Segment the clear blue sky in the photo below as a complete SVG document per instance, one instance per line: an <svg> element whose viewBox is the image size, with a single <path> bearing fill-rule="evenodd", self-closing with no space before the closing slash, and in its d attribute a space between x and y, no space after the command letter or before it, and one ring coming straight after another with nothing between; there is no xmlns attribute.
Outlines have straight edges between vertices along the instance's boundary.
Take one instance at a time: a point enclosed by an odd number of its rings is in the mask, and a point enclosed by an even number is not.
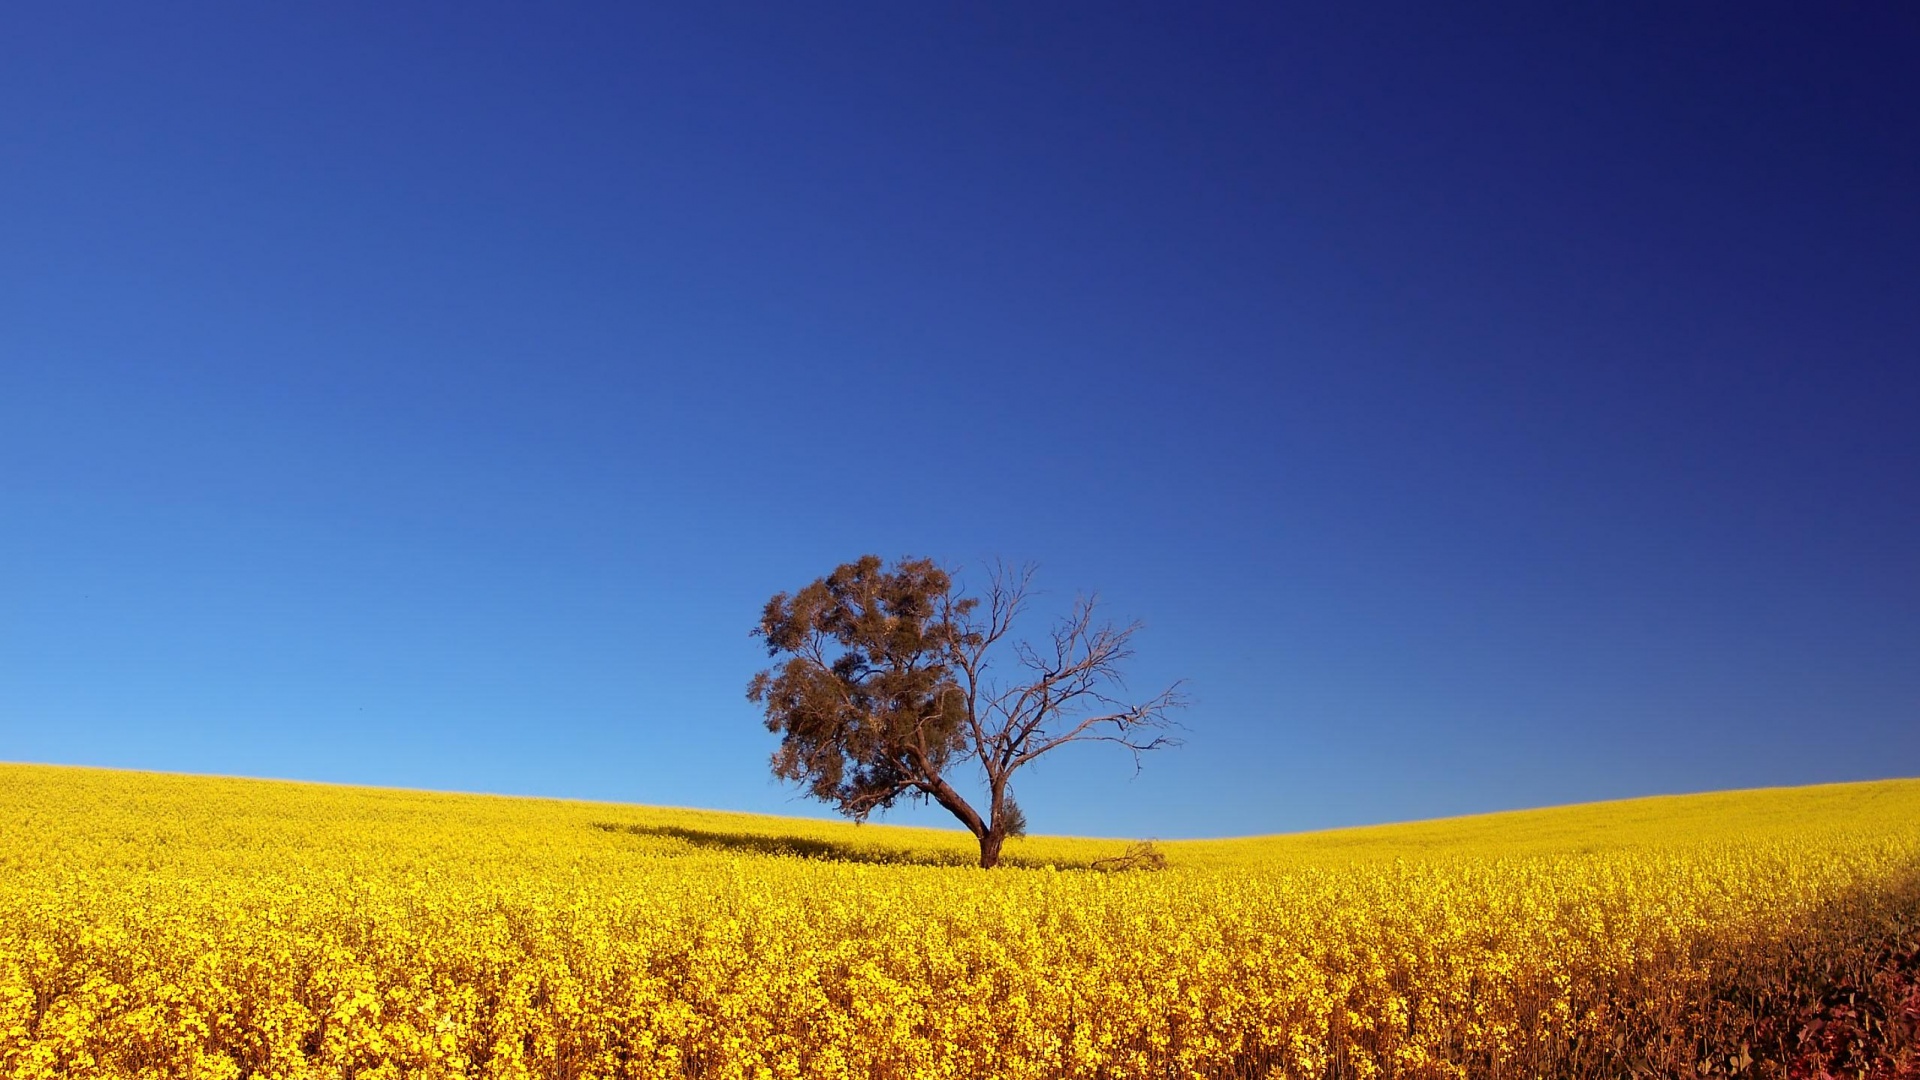
<svg viewBox="0 0 1920 1080"><path fill-rule="evenodd" d="M0 758L817 814L767 775L771 739L742 689L765 658L747 632L764 601L862 553L1035 559L1054 601L1097 588L1117 615L1141 618L1139 684L1190 679L1189 743L1131 779L1127 761L1095 749L1042 763L1019 788L1036 831L1165 837L1266 832L1655 793L1920 774L1920 14L1907 4L1292 5L583 5L12 4L0 29Z"/></svg>

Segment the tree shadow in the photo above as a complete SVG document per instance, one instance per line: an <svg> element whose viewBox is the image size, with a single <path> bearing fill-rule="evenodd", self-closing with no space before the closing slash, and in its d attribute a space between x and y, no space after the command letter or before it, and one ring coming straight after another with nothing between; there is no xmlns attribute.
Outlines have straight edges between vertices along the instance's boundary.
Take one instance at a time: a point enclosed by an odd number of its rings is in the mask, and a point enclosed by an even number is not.
<svg viewBox="0 0 1920 1080"><path fill-rule="evenodd" d="M589 826L599 831L679 840L698 848L863 864L968 867L977 865L977 858L969 852L914 849L879 849L814 838L774 836L663 825L651 825L592 822ZM1088 863L1032 860L1015 855L1003 855L1001 865L1035 869L1051 865L1061 870L1086 870Z"/></svg>

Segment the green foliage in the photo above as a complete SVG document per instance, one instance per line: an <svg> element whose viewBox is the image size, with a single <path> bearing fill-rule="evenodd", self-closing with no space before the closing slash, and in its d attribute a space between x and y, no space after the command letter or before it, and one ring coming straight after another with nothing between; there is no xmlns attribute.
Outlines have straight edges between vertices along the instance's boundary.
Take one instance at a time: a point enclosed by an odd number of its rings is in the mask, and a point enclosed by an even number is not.
<svg viewBox="0 0 1920 1080"><path fill-rule="evenodd" d="M1011 795L1003 798L1000 809L996 814L993 824L1004 838L1022 838L1028 835L1028 824L1023 812Z"/></svg>
<svg viewBox="0 0 1920 1080"><path fill-rule="evenodd" d="M859 820L920 789L919 779L940 773L964 747L965 698L947 658L961 631L952 618L970 609L971 601L952 599L950 575L929 559L902 560L889 570L873 555L842 566L792 595L781 593L770 599L754 632L766 641L770 656L790 655L784 664L758 673L748 685L749 699L765 706L766 726L782 738L771 764L777 777L804 784L813 797L836 804L842 813Z"/></svg>

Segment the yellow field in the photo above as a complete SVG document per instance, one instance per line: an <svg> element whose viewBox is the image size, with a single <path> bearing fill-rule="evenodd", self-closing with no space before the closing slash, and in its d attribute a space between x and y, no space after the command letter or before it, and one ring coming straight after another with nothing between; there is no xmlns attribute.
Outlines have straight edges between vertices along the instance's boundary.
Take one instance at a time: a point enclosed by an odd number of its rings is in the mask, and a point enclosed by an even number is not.
<svg viewBox="0 0 1920 1080"><path fill-rule="evenodd" d="M1123 843L1038 837L1011 843L1009 868L971 869L971 838L958 833L621 806L25 766L0 766L0 1077L697 1077L714 1078L1619 1075L1627 1061L1694 1067L1739 1015L1705 1008L1731 986L1752 991L1808 942L1863 931L1920 863L1920 780L1644 800L1298 836L1161 844L1172 865L1164 872L1100 873L1085 868Z"/></svg>

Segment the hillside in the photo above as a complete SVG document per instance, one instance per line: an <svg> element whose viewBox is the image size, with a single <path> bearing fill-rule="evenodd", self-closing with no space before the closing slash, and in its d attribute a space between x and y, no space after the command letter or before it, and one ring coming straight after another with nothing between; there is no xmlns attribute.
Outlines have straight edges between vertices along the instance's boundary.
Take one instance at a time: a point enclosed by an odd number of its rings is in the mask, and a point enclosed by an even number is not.
<svg viewBox="0 0 1920 1080"><path fill-rule="evenodd" d="M1015 866L981 872L962 833L660 808L19 765L0 766L0 1075L25 1080L83 1077L558 1077L843 1080L865 1078L1430 1077L1813 1070L1892 1078L1920 1057L1901 1010L1920 1010L1920 780L1656 798L1290 836L1167 842L1164 872L1092 872L1122 841L1034 837L1009 850Z"/></svg>
<svg viewBox="0 0 1920 1080"><path fill-rule="evenodd" d="M596 857L781 854L855 862L972 866L973 840L959 831L634 805L21 764L0 764L0 860L38 860L47 849L85 843L98 858L120 849L129 864L150 869L244 863L263 850L335 851L360 863L388 856L409 864L439 851L488 852L495 863L537 870L557 851L566 866ZM1906 834L1920 818L1920 778L1653 797L1324 831L1227 839L1157 841L1175 868L1330 866L1372 860L1570 855L1679 846L1815 840L1836 829L1852 836ZM1037 836L1009 842L1012 867L1075 869L1125 850L1126 841Z"/></svg>

